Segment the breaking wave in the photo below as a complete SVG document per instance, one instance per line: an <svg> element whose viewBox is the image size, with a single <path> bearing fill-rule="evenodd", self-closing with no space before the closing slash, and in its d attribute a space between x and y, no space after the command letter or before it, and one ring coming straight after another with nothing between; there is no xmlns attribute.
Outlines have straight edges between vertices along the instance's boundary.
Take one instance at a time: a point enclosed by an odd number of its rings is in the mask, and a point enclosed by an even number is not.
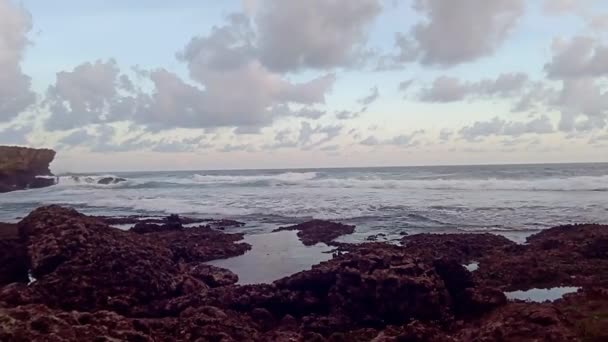
<svg viewBox="0 0 608 342"><path fill-rule="evenodd" d="M502 179L498 178L480 179L394 179L377 176L369 177L331 177L320 172L288 172L278 174L244 175L215 175L193 174L181 177L173 176L125 179L114 175L76 176L60 176L58 185L69 186L109 186L113 187L142 189L147 188L184 187L289 187L312 188L345 189L400 189L416 191L428 190L457 191L583 191L608 192L608 175L598 176L583 176L556 178L534 179ZM107 184L99 184L102 179L111 181Z"/></svg>

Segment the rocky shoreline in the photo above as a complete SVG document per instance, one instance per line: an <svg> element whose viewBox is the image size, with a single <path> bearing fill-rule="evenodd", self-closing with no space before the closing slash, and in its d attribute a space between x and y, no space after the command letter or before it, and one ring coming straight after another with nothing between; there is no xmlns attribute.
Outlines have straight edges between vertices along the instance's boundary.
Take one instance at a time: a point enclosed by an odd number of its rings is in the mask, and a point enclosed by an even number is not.
<svg viewBox="0 0 608 342"><path fill-rule="evenodd" d="M0 193L21 190L47 187L55 184L56 182L49 168L50 165L56 155L55 151L48 149L36 149L23 147L9 146L0 146Z"/></svg>
<svg viewBox="0 0 608 342"><path fill-rule="evenodd" d="M67 208L51 206L37 209L17 224L0 224L0 341L9 341L359 341L604 341L608 339L608 240L608 225L577 225L552 228L530 237L526 244L520 245L502 237L488 234L437 235L429 234L406 236L397 244L370 242L356 245L332 242L337 236L353 233L354 227L323 221L314 221L278 230L297 230L299 239L306 245L327 243L335 246L332 259L269 284L237 285L239 275L205 262L247 254L252 246L242 241L244 235L231 233L230 228L243 224L235 221L200 221L172 216L164 219L89 217ZM575 292L553 302L538 303L506 299L509 291L559 287L575 287ZM134 224L135 228L125 231L111 225Z"/></svg>

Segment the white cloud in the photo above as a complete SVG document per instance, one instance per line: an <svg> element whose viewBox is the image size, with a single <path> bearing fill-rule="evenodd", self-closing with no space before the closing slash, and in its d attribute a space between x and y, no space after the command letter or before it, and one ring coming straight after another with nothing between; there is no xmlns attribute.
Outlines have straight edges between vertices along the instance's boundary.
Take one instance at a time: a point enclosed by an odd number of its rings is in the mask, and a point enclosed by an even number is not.
<svg viewBox="0 0 608 342"><path fill-rule="evenodd" d="M466 82L454 77L442 76L437 78L430 87L422 89L420 99L427 102L449 102L460 101L472 96L482 97L484 96L488 97L492 96L509 97L519 94L524 88L528 81L527 75L520 73L508 73L499 75L496 79L484 79L477 82Z"/></svg>
<svg viewBox="0 0 608 342"><path fill-rule="evenodd" d="M397 35L397 45L401 51L398 59L405 61L412 60L418 57L423 64L450 66L473 61L485 56L493 54L506 40L524 11L524 2L520 0L466 0L456 1L434 0L414 0L414 8L425 16L425 20L413 27L411 36Z"/></svg>
<svg viewBox="0 0 608 342"><path fill-rule="evenodd" d="M568 40L556 39L553 43L553 56L551 61L545 65L545 69L549 77L555 79L559 79L604 76L608 74L608 46L602 44L594 38L582 36L578 36Z"/></svg>
<svg viewBox="0 0 608 342"><path fill-rule="evenodd" d="M21 65L25 50L29 43L26 35L30 30L32 26L31 17L24 9L17 7L9 0L0 0L0 122L10 121L36 101L36 96L30 89L31 81L29 76L27 76L22 72Z"/></svg>
<svg viewBox="0 0 608 342"><path fill-rule="evenodd" d="M546 134L555 132L552 122L547 116L544 115L525 122L509 121L496 117L488 121L478 121L469 126L466 126L460 129L459 134L461 137L469 141L476 141L482 138L492 136L510 136L517 137L526 134Z"/></svg>
<svg viewBox="0 0 608 342"><path fill-rule="evenodd" d="M366 32L368 27L381 11L381 0L312 0L304 1L260 0L256 20L259 36L260 61L271 70L282 71L293 71L310 68L315 69L327 69L348 65L365 55Z"/></svg>

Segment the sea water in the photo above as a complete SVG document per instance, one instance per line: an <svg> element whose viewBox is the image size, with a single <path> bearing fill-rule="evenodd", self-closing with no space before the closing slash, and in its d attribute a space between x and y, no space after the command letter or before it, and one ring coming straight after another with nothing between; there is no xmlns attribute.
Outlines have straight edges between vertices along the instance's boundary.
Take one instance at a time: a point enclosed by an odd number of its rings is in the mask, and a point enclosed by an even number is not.
<svg viewBox="0 0 608 342"><path fill-rule="evenodd" d="M84 213L99 215L165 215L173 213L204 218L230 218L248 223L243 228L231 229L253 234L267 233L280 226L315 218L336 220L357 226L357 232L344 240L363 240L370 235L384 232L389 240L405 233L411 234L423 232L444 233L473 232L494 232L522 242L526 236L552 226L580 222L608 222L608 163L582 164L402 167L287 170L194 171L116 173L112 175L127 180L116 184L101 185L94 182L108 174L59 174L59 184L48 188L0 194L0 221L15 222L39 205L56 204L73 207Z"/></svg>

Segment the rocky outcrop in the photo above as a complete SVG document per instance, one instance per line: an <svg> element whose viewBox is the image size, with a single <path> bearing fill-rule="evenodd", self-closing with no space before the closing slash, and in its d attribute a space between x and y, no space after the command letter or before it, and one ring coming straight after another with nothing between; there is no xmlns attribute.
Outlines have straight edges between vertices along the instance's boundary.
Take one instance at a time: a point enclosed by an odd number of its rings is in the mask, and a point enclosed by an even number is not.
<svg viewBox="0 0 608 342"><path fill-rule="evenodd" d="M343 235L351 234L355 231L355 226L321 220L312 220L300 224L276 229L275 232L282 231L287 231L298 230L297 234L304 245L310 246L321 242L328 243Z"/></svg>
<svg viewBox="0 0 608 342"><path fill-rule="evenodd" d="M49 167L55 156L55 151L47 149L35 149L20 147L4 146L0 146L0 193L24 189L45 187L55 184L55 179L47 176L52 176Z"/></svg>
<svg viewBox="0 0 608 342"><path fill-rule="evenodd" d="M270 284L238 286L235 273L201 262L244 253L249 246L240 242L241 234L226 234L207 226L184 228L179 217L158 218L158 225L148 222L137 231L123 231L113 228L98 218L85 216L66 208L52 206L37 209L16 226L8 225L1 236L22 247L14 270L31 271L34 281L30 283L21 276L7 281L15 282L0 287L0 341L38 340L61 341L93 340L162 341L470 341L605 341L607 336L608 288L605 278L607 273L604 245L608 227L593 225L557 227L530 238L528 245L518 245L490 235L426 235L404 239L404 246L376 242L357 245L340 245L345 252L336 252L333 259ZM507 300L502 290L542 284L579 285L581 290L553 303L532 303ZM479 262L479 269L471 273L461 265L474 260ZM542 264L551 271L538 279ZM0 267L3 276L9 271ZM545 279L548 274L559 276Z"/></svg>
<svg viewBox="0 0 608 342"><path fill-rule="evenodd" d="M190 274L191 263L201 262L220 257L241 254L250 247L245 244L234 244L242 237L225 234L205 228L171 232L171 234L159 236L145 235L115 229L98 220L58 206L38 208L18 224L20 239L27 253L27 266L36 281L25 288L16 287L0 296L0 300L17 304L44 304L52 308L83 311L110 310L122 314L130 314L139 306L147 304L150 300L177 297L193 292L202 292L208 290L208 284ZM222 274L218 279L227 277Z"/></svg>
<svg viewBox="0 0 608 342"><path fill-rule="evenodd" d="M524 290L532 288L547 288L559 286L581 286L600 285L608 287L608 255L606 250L608 238L608 226L596 225L571 225L552 228L530 237L526 245L519 245L508 248L498 248L479 259L479 268L474 275L481 281L491 286L495 286L508 290Z"/></svg>

